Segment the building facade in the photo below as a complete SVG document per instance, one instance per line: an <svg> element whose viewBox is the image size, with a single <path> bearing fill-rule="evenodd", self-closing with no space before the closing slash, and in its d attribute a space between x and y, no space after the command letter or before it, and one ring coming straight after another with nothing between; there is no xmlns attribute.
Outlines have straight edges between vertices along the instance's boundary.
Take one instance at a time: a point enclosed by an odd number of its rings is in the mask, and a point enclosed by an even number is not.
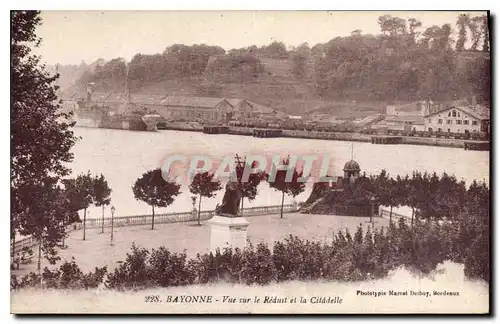
<svg viewBox="0 0 500 324"><path fill-rule="evenodd" d="M489 112L482 109L476 109L472 107L467 107L451 106L427 115L424 117L425 127L425 131L430 132L468 133L475 132L489 132L489 120L490 122Z"/></svg>
<svg viewBox="0 0 500 324"><path fill-rule="evenodd" d="M143 111L146 113L156 113L171 120L174 120L222 123L234 120L241 120L253 118L264 119L277 117L279 113L273 109L242 99L231 99L208 97L193 97L138 94L130 94L94 93L90 90L85 95L77 94L66 97L63 101L69 106L75 106L72 102L83 101L92 102L94 105L105 108L118 113L125 113L135 111Z"/></svg>

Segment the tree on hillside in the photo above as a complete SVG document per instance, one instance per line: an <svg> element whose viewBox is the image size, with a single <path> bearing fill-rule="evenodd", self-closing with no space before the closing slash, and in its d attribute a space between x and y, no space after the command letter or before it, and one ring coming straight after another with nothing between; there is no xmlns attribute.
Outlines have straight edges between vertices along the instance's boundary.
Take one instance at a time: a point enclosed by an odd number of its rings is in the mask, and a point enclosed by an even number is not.
<svg viewBox="0 0 500 324"><path fill-rule="evenodd" d="M280 214L280 218L283 218L283 214L284 198L285 194L295 197L305 190L305 182L300 182L298 178L301 178L303 174L302 170L297 170L297 168L289 166L290 165L290 156L282 160L282 165L287 166L293 173L292 178L288 182L287 175L288 170L276 170L276 166L273 165L273 170L267 176L267 181L270 187L282 192L281 207Z"/></svg>
<svg viewBox="0 0 500 324"><path fill-rule="evenodd" d="M42 40L36 35L35 30L41 23L40 11L11 11L11 155L11 238L15 244L15 232L25 235L41 235L38 228L30 225L34 219L33 210L37 209L40 221L45 222L46 233L57 232L59 227L51 220L56 216L50 204L43 205L39 204L40 200L31 190L35 188L57 188L57 183L60 178L66 176L69 172L67 165L74 158L70 150L76 140L71 129L70 114L60 113L56 93L57 88L54 84L59 75L49 75L40 63L40 57L33 55L32 50L40 45ZM46 236L46 247L59 239L56 235L53 241L51 236ZM43 194L50 195L51 191ZM44 221L43 217L50 217Z"/></svg>
<svg viewBox="0 0 500 324"><path fill-rule="evenodd" d="M144 202L152 207L152 224L151 229L154 230L154 218L155 214L154 207L166 207L170 205L174 202L175 197L179 195L181 186L171 179L165 180L162 175L162 170L158 168L146 172L137 180L132 188L136 199Z"/></svg>
<svg viewBox="0 0 500 324"><path fill-rule="evenodd" d="M477 51L477 48L479 44L481 36L481 27L480 25L482 21L482 17L474 17L468 20L468 26L471 33L471 41L472 43L470 49L472 51Z"/></svg>
<svg viewBox="0 0 500 324"><path fill-rule="evenodd" d="M289 54L284 43L283 42L273 41L272 43L266 46L262 46L259 51L264 55L273 58L279 59L283 59L288 58L288 54Z"/></svg>
<svg viewBox="0 0 500 324"><path fill-rule="evenodd" d="M456 43L456 50L459 51L464 51L465 47L465 44L467 40L467 27L470 19L469 15L465 14L461 14L457 19L456 25L457 25L459 29L457 42Z"/></svg>
<svg viewBox="0 0 500 324"><path fill-rule="evenodd" d="M202 197L210 198L215 196L215 193L222 188L220 180L214 179L214 173L204 172L202 173L196 173L193 178L191 184L189 185L189 189L192 194L199 196L198 217L198 225L200 225L201 203Z"/></svg>
<svg viewBox="0 0 500 324"><path fill-rule="evenodd" d="M87 208L95 201L94 188L94 179L89 171L85 174L79 174L76 178L72 179L64 179L63 182L66 188L66 191L68 195L68 199L74 204L74 208L78 208L78 210L84 209L83 226L83 240L86 240L86 222Z"/></svg>
<svg viewBox="0 0 500 324"><path fill-rule="evenodd" d="M389 15L379 16L378 21L383 35L396 37L394 36L402 35L407 33L406 21L401 18Z"/></svg>
<svg viewBox="0 0 500 324"><path fill-rule="evenodd" d="M488 16L486 15L484 15L480 18L482 18L482 28L483 40L483 44L482 51L485 52L489 52L490 48L489 43L490 43L489 38L489 23Z"/></svg>
<svg viewBox="0 0 500 324"><path fill-rule="evenodd" d="M416 39L417 37L420 33L416 31L416 30L422 26L422 22L414 18L409 18L408 21L408 27L409 31L410 39L412 43L410 44L412 45L416 44Z"/></svg>
<svg viewBox="0 0 500 324"><path fill-rule="evenodd" d="M109 205L111 201L110 197L112 190L109 188L108 183L102 174L99 176L96 175L94 179L93 178L94 203L96 207L102 206L102 222L101 226L102 230L102 233L104 233L104 210L105 206Z"/></svg>
<svg viewBox="0 0 500 324"><path fill-rule="evenodd" d="M296 78L301 79L305 76L306 72L306 62L310 54L310 49L307 43L302 43L296 50L291 53L291 57L293 65L292 66L292 72Z"/></svg>

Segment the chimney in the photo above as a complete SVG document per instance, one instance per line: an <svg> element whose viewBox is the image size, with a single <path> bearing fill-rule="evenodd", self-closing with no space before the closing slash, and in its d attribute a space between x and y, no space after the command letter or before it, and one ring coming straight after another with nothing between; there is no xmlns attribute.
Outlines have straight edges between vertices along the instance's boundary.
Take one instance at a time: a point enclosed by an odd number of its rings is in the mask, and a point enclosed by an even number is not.
<svg viewBox="0 0 500 324"><path fill-rule="evenodd" d="M474 108L475 107L477 103L476 97L474 94L471 99L471 104Z"/></svg>
<svg viewBox="0 0 500 324"><path fill-rule="evenodd" d="M92 84L89 83L87 87L87 100L89 103L92 99Z"/></svg>

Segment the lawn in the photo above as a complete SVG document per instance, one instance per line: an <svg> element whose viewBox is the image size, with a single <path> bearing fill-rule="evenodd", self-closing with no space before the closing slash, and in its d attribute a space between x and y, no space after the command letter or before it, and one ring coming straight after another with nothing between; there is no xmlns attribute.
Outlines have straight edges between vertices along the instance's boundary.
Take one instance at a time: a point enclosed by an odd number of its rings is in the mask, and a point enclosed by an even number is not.
<svg viewBox="0 0 500 324"><path fill-rule="evenodd" d="M71 232L66 240L67 249L61 250L59 254L63 260L71 261L72 256L84 272L92 270L97 266L108 266L108 271L117 266L117 262L124 260L134 241L137 245L149 249L164 246L174 252L181 252L185 250L190 258L195 257L197 253L208 253L210 248L210 226L203 222L200 227L194 221L189 223L157 224L154 230L148 225L115 228L113 246L110 245L110 229L106 227L104 235L98 228L87 229L86 240L82 240L82 230ZM352 234L360 223L365 229L369 224L369 218L292 213L285 214L282 220L278 215L256 216L246 218L250 221L247 237L254 245L260 242L268 243L271 247L274 241L282 240L290 234L306 239L318 241L329 241L336 232L348 228ZM23 275L31 271L36 271L37 261L35 257L31 264L21 265L20 270L13 270L12 274ZM375 218L375 227L388 226L388 220L380 218ZM44 259L41 267L50 266Z"/></svg>

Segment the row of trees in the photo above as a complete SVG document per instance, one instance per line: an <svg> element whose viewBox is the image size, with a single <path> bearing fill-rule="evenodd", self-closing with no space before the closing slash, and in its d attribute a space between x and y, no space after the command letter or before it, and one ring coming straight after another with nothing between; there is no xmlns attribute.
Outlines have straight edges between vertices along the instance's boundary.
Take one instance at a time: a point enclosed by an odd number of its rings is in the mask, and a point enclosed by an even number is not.
<svg viewBox="0 0 500 324"><path fill-rule="evenodd" d="M392 221L392 212L394 207L407 206L412 208L412 214L411 223L413 224L414 216L420 219L447 220L455 218L464 213L474 214L480 219L489 220L489 189L484 182L480 183L475 180L467 187L463 180L459 181L453 176L443 173L440 178L436 173L430 174L426 172L422 173L415 171L411 175L392 177L383 169L380 174L368 177L364 175L360 177L351 185L346 185L343 193L328 191L328 183L320 182L315 184L311 196L305 204L311 204L321 198L326 198L325 204L335 204L339 201L350 206L369 206L373 201L377 204L390 207L390 221Z"/></svg>
<svg viewBox="0 0 500 324"><path fill-rule="evenodd" d="M190 76L206 76L209 87L202 87L199 92L203 95L221 95L219 81L238 82L261 75L265 71L259 59L265 57L281 60L286 59L291 61L291 72L299 81L309 74L314 74L317 95L324 99L380 101L410 101L422 99L441 101L460 99L464 96L476 95L480 102L489 102L490 92L489 24L487 16L470 16L462 13L457 19L458 39L454 41L452 25L432 26L420 31L423 23L414 18L404 19L386 14L378 18L381 33L377 35L363 34L361 30L354 30L350 36L334 38L325 44L317 44L311 48L306 42L295 48L287 49L284 43L276 41L263 47L252 46L226 51L217 46L199 45L188 46L176 44L169 47L161 54L147 55L137 54L128 65L123 59L114 59L85 74L78 83L85 88L89 81L96 82L96 87L105 90L125 89L127 68L129 69L128 87L134 92L144 85L168 79ZM308 61L313 62L314 68L309 68Z"/></svg>
<svg viewBox="0 0 500 324"><path fill-rule="evenodd" d="M263 171L253 172L248 175L248 179L244 182L244 171L246 167L254 171L257 166L257 162L252 162L252 164L236 155L235 172L237 182L242 195L241 204L242 209L244 206L244 200L253 201L256 197L258 193L258 186L263 181L267 181L270 187L282 193L280 218L283 218L283 214L284 198L286 194L295 197L304 191L305 187L305 183L298 180L302 177L302 171L297 168L290 168L293 173L292 177L290 181L286 178L287 174L287 170L274 170L274 177ZM154 222L155 208L167 207L173 203L175 199L180 193L181 186L173 179L168 178L168 175L162 175L162 170L158 168L146 172L136 181L132 189L136 199L144 202L152 207L152 220L151 229L154 229ZM194 173L189 188L191 194L198 199L198 225L200 225L201 209L202 198L212 198L222 188L220 180L214 178L215 174L208 172ZM285 166L289 166L291 158L287 157L281 162Z"/></svg>
<svg viewBox="0 0 500 324"><path fill-rule="evenodd" d="M432 26L422 32L418 30L423 23L412 18L406 20L395 16L385 15L378 19L382 35L363 35L359 30L346 37L338 37L325 44L313 47L312 52L320 57L315 64L318 94L325 98L388 101L410 101L422 99L430 99L440 101L460 99L464 96L477 95L480 102L489 102L490 74L490 64L488 34L488 21L486 16L473 18L466 16L460 16L457 23L460 31L456 47L453 48L452 25ZM485 55L471 55L462 51L467 40L465 30L466 25L473 30L471 50L475 52L478 42L478 30L483 31L483 38ZM464 20L476 22L464 25ZM481 20L482 28L477 24Z"/></svg>
<svg viewBox="0 0 500 324"><path fill-rule="evenodd" d="M16 245L16 235L31 235L38 243L38 270L40 270L40 265L43 253L49 262L53 263L59 259L56 248L65 248L66 227L76 222L81 222L78 212L83 209L83 240L86 240L86 222L87 210L91 205L102 206L102 216L104 220L104 207L111 202L110 196L111 190L103 175L93 175L89 173L81 174L74 178L65 178L60 180L60 184L56 184L55 180L47 181L40 186L33 186L28 193L35 199L30 204L28 212L19 215L18 221L13 224L11 236L12 243L12 254L15 255Z"/></svg>
<svg viewBox="0 0 500 324"><path fill-rule="evenodd" d="M411 227L401 218L397 224L391 223L388 228L364 229L360 225L354 234L347 230L332 234L333 238L327 242L308 241L291 235L283 240L277 241L271 246L261 242L256 247L251 244L242 250L228 248L211 253L200 254L190 259L185 252L176 254L164 247L150 250L133 245L125 260L109 274L105 266L85 275L74 261L65 263L58 269L53 270L45 269L42 275L31 273L19 279L15 276L11 276L11 289L38 287L43 281L43 288L56 289L78 288L82 289L97 288L102 282L107 289L147 289L198 284L229 283L252 285L274 284L293 280L331 282L345 282L375 280L387 277L390 272L403 267L419 275L429 275L438 265L448 261L464 264L464 275L470 279L490 280L489 237L488 227L476 224L472 215L467 216L449 223L425 222L418 221Z"/></svg>

